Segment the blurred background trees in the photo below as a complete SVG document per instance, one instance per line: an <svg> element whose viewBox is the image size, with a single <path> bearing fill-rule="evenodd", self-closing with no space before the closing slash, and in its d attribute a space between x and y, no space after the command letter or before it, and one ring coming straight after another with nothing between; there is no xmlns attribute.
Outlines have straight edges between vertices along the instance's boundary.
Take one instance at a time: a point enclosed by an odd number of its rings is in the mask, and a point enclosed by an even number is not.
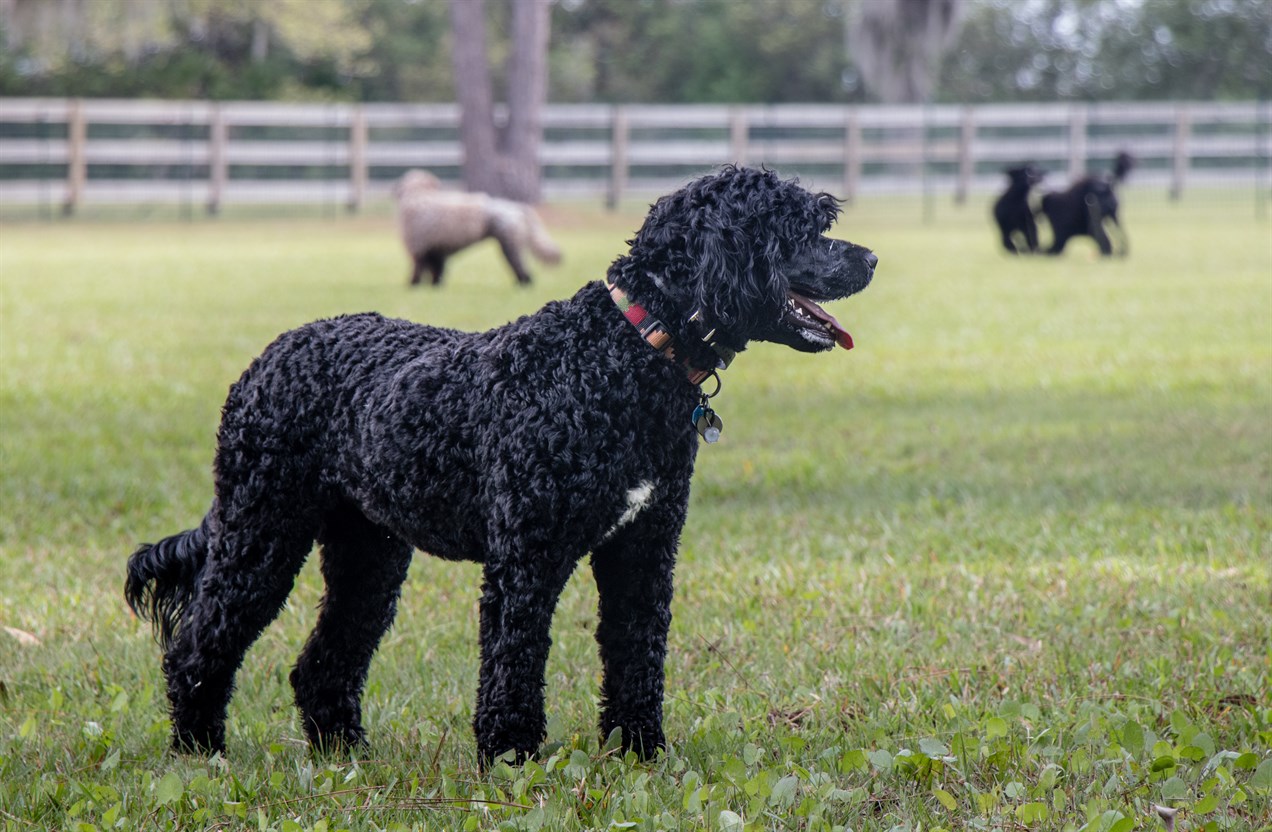
<svg viewBox="0 0 1272 832"><path fill-rule="evenodd" d="M945 54L939 91L941 100L973 103L995 101L1207 99L1266 98L1272 95L1272 2L1265 0L1018 0L973 0L957 44Z"/></svg>
<svg viewBox="0 0 1272 832"><path fill-rule="evenodd" d="M1267 97L1272 90L1272 4L1265 0L552 0L547 100L561 102L859 102L889 100L931 100L955 102ZM447 0L0 0L0 95L57 95L390 101L455 101L451 19ZM509 0L484 3L495 100L504 100L506 77L500 70L511 57ZM912 30L915 18L935 23L924 36L898 44L887 33Z"/></svg>
<svg viewBox="0 0 1272 832"><path fill-rule="evenodd" d="M372 70L375 31L366 15L371 4L362 0L0 0L0 95L32 95L134 96L256 99L320 94L347 97L351 81Z"/></svg>
<svg viewBox="0 0 1272 832"><path fill-rule="evenodd" d="M886 103L921 103L929 101L937 84L936 69L941 57L953 42L959 31L965 0L868 0L857 4L858 14L847 23L847 40L853 61L862 74L864 89Z"/></svg>

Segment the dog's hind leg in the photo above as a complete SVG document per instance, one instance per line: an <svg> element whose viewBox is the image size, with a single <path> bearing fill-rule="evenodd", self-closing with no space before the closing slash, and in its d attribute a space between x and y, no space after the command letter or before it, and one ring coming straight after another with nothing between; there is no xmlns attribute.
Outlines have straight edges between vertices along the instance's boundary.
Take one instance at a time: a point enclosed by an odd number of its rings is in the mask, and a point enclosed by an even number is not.
<svg viewBox="0 0 1272 832"><path fill-rule="evenodd" d="M323 574L326 588L318 621L290 676L306 734L314 748L321 750L338 750L361 745L365 740L361 719L361 697L371 659L381 639L394 619L400 588L406 576L413 548L368 520L359 510L349 504L329 513L319 533Z"/></svg>
<svg viewBox="0 0 1272 832"><path fill-rule="evenodd" d="M545 553L521 554L487 560L480 609L481 660L477 704L473 723L479 755L479 765L484 769L499 755L512 750L519 764L535 753L545 738L544 685L546 663L551 643L550 630L555 605L574 566L574 559L558 560Z"/></svg>
<svg viewBox="0 0 1272 832"><path fill-rule="evenodd" d="M621 528L593 552L591 562L599 596L599 620L596 635L603 667L602 699L599 726L603 742L615 728L621 730L622 746L647 758L663 747L662 710L667 635L670 623L676 543L686 513L671 506L649 506L630 526Z"/></svg>
<svg viewBox="0 0 1272 832"><path fill-rule="evenodd" d="M441 284L445 268L446 260L446 255L440 251L433 251L426 256L426 263L431 275L431 281L432 285L436 286Z"/></svg>
<svg viewBox="0 0 1272 832"><path fill-rule="evenodd" d="M500 245L503 255L514 272L518 283L525 285L531 283L532 279L525 265L518 245L512 232L498 223L493 223L489 234L494 237Z"/></svg>
<svg viewBox="0 0 1272 832"><path fill-rule="evenodd" d="M412 272L409 279L409 285L414 286L421 284L423 273L427 264L427 253L422 253L418 254L412 254Z"/></svg>
<svg viewBox="0 0 1272 832"><path fill-rule="evenodd" d="M177 634L163 661L173 724L173 746L179 750L220 751L225 749L224 722L237 671L248 648L281 610L295 577L312 546L315 528L304 519L305 513L278 493L270 493L253 502L220 493L214 512L208 559L195 596L188 606Z"/></svg>

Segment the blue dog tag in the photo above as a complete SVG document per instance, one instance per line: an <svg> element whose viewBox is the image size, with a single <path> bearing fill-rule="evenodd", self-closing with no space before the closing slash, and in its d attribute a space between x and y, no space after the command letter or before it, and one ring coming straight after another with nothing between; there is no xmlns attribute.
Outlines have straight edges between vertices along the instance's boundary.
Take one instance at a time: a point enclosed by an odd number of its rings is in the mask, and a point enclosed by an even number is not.
<svg viewBox="0 0 1272 832"><path fill-rule="evenodd" d="M713 444L719 441L722 428L722 420L709 406L701 405L694 409L693 420L695 428L702 438L709 444Z"/></svg>

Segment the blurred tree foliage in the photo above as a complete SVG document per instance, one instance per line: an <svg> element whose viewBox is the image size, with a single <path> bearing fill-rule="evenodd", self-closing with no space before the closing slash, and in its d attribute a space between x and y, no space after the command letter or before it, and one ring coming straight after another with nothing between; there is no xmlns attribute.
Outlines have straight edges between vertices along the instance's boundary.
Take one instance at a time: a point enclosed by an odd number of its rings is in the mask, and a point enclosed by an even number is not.
<svg viewBox="0 0 1272 832"><path fill-rule="evenodd" d="M383 101L448 101L454 99L447 0L0 0L0 95L150 96L225 99L317 99ZM1267 0L967 0L961 30L941 61L934 98L954 102L1265 97L1272 93L1272 3ZM841 102L877 100L852 61L847 34L865 0L555 0L551 25L549 100L561 102ZM506 2L488 2L491 62L497 67L508 56Z"/></svg>
<svg viewBox="0 0 1272 832"><path fill-rule="evenodd" d="M350 81L369 70L367 55L372 49L371 32L360 20L373 0L56 0L3 0L0 4L0 95L33 95L132 96L258 99L298 95L347 97Z"/></svg>
<svg viewBox="0 0 1272 832"><path fill-rule="evenodd" d="M1272 94L1272 3L1267 0L974 0L958 41L945 55L937 98L950 102L1191 99L1196 100L1267 97Z"/></svg>
<svg viewBox="0 0 1272 832"><path fill-rule="evenodd" d="M859 100L864 96L853 76L845 45L844 0L793 0L746 2L734 0L561 0L553 20L554 43L552 101L758 103Z"/></svg>

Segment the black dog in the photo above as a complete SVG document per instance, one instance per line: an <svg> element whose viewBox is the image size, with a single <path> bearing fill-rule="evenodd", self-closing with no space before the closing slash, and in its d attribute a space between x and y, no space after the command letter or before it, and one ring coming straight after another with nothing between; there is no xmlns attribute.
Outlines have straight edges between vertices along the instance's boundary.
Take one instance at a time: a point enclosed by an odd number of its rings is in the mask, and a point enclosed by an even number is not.
<svg viewBox="0 0 1272 832"><path fill-rule="evenodd" d="M305 733L319 749L363 743L360 699L371 657L391 621L413 549L483 563L480 679L474 723L481 763L508 750L524 760L545 737L543 685L552 615L559 594L578 561L589 553L599 593L598 641L603 668L601 734L620 728L623 746L648 756L665 744L661 721L665 656L676 550L686 514L699 431L709 439L719 426L700 385L753 340L773 341L808 353L852 346L850 337L816 302L851 296L869 284L877 258L865 248L824 236L838 214L838 202L763 170L726 168L658 201L604 283L587 284L573 297L486 333L459 332L364 314L317 322L282 335L251 365L227 396L215 459L215 500L199 527L139 548L129 560L126 596L133 609L154 622L162 645L176 749L223 750L226 709L244 652L279 611L314 541L319 541L326 591L318 621L290 676Z"/></svg>
<svg viewBox="0 0 1272 832"><path fill-rule="evenodd" d="M1076 236L1090 236L1095 240L1103 257L1114 255L1114 247L1108 233L1111 229L1119 239L1118 253L1123 256L1129 253L1129 241L1117 217L1119 205L1114 186L1124 181L1136 162L1129 153L1121 152L1117 156L1110 176L1089 175L1080 179L1065 191L1047 194L1041 200L1041 210L1047 217L1053 232L1053 242L1047 253L1055 255L1061 253L1070 239Z"/></svg>
<svg viewBox="0 0 1272 832"><path fill-rule="evenodd" d="M1019 253L1022 243L1025 250L1031 253L1039 251L1038 232L1033 210L1029 204L1028 198L1031 187L1043 179L1045 172L1031 163L1003 170L1009 179L1009 186L995 203L993 210L994 217L1000 229L1003 246L1011 253ZM1024 241L1017 241L1018 234Z"/></svg>

